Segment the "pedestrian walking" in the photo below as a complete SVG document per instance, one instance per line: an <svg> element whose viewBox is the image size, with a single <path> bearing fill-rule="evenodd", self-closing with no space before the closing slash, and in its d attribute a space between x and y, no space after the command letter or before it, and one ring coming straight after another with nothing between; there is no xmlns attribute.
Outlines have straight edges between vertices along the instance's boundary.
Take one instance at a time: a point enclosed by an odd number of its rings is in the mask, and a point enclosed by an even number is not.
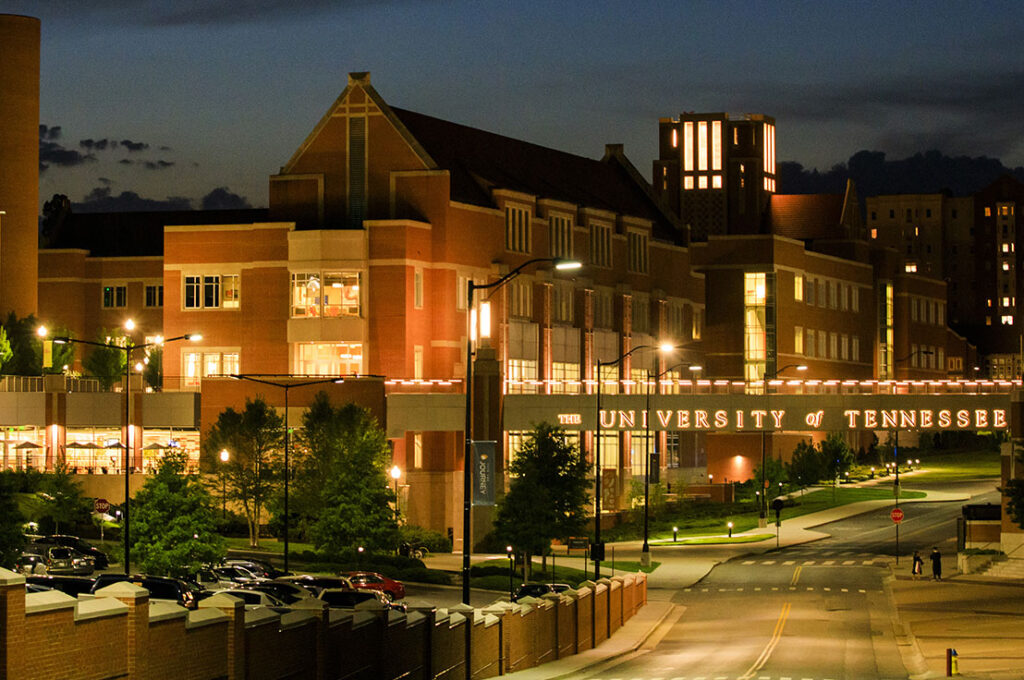
<svg viewBox="0 0 1024 680"><path fill-rule="evenodd" d="M917 581L923 572L923 559L918 551L914 551L912 561L912 578Z"/></svg>
<svg viewBox="0 0 1024 680"><path fill-rule="evenodd" d="M932 563L933 580L941 581L942 564L941 563L941 554L936 546L933 549L930 555Z"/></svg>

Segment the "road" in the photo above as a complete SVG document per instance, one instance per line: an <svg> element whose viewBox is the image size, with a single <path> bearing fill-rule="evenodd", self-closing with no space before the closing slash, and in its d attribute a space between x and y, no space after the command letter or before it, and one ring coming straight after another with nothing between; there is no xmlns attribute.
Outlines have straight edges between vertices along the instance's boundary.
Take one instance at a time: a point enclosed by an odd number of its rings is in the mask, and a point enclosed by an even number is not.
<svg viewBox="0 0 1024 680"><path fill-rule="evenodd" d="M578 676L590 680L854 680L907 678L906 672L892 628L893 603L886 583L896 556L895 528L885 508L820 527L830 538L777 551L735 558L714 568L704 579L673 594L672 601L680 606L676 619L667 621L640 651ZM903 505L906 515L900 533L901 568L910 569L909 554L916 549L925 554L938 545L952 563L955 553L956 517L960 512L961 503L916 503ZM961 490L978 495L971 502L996 501L998 497L989 482L950 484L946 490Z"/></svg>

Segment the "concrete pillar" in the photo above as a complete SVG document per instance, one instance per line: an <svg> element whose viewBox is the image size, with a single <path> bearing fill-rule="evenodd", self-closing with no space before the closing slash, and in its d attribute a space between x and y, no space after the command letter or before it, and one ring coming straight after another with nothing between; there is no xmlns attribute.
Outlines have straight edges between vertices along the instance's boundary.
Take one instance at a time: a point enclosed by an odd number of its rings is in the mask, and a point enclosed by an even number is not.
<svg viewBox="0 0 1024 680"><path fill-rule="evenodd" d="M133 680L145 680L148 676L149 640L149 590L129 582L125 581L112 584L96 591L96 597L113 597L129 607L126 623L126 631L125 650L127 658L128 679Z"/></svg>
<svg viewBox="0 0 1024 680"><path fill-rule="evenodd" d="M40 21L35 18L0 13L0 314L4 317L12 310L20 317L36 313L38 289L39 142L39 103Z"/></svg>
<svg viewBox="0 0 1024 680"><path fill-rule="evenodd" d="M26 649L24 640L25 632L25 578L19 574L0 567L0 680L14 680L28 676L25 653Z"/></svg>

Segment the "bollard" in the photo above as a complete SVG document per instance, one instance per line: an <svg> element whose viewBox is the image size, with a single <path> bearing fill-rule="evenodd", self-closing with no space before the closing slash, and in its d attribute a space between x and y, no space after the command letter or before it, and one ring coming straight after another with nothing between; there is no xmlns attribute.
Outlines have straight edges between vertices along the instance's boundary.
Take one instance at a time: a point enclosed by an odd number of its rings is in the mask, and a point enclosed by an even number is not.
<svg viewBox="0 0 1024 680"><path fill-rule="evenodd" d="M678 531L678 527L674 526L673 529L673 542L677 542Z"/></svg>
<svg viewBox="0 0 1024 680"><path fill-rule="evenodd" d="M955 648L947 648L946 653L946 676L949 677L960 675L958 665L958 654Z"/></svg>

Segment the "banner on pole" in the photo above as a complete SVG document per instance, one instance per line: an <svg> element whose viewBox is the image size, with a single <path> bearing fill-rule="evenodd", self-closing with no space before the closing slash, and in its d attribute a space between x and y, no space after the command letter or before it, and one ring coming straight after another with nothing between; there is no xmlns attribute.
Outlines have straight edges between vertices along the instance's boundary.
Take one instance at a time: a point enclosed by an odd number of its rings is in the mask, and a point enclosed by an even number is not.
<svg viewBox="0 0 1024 680"><path fill-rule="evenodd" d="M495 489L495 475L496 441L474 441L472 445L473 451L473 506L494 506L496 494Z"/></svg>

